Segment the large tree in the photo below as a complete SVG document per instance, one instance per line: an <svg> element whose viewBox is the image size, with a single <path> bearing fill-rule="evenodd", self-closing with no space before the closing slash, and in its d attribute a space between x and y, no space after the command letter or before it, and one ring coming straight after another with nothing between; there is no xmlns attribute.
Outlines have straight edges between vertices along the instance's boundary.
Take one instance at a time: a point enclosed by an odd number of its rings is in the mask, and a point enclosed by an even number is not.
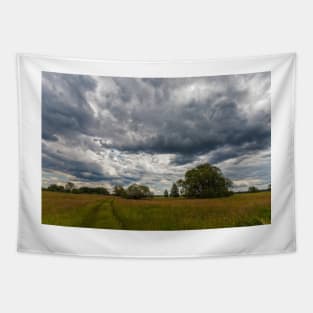
<svg viewBox="0 0 313 313"><path fill-rule="evenodd" d="M183 191L185 197L200 198L206 198L223 197L231 195L233 193L228 189L232 186L232 182L229 179L225 177L219 168L211 165L209 163L205 163L194 168L186 172L184 180L180 180L179 184Z"/></svg>

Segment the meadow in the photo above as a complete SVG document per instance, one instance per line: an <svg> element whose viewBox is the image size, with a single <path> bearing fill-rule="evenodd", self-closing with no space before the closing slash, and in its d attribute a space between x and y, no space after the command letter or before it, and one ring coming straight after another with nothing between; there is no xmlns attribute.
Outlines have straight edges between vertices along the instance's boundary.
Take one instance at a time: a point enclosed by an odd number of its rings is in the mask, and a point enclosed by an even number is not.
<svg viewBox="0 0 313 313"><path fill-rule="evenodd" d="M140 230L177 230L200 229L247 226L267 224L271 224L271 191L235 194L229 197L222 198L206 199L169 198L157 197L150 199L138 200L126 199L118 197L88 194L75 194L58 192L42 191L42 223L52 225L111 229Z"/></svg>

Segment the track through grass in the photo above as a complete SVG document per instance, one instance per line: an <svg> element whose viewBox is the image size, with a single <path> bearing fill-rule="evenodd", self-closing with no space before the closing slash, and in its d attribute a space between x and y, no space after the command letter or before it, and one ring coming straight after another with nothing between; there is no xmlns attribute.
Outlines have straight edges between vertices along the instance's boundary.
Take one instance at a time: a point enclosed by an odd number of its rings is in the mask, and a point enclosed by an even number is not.
<svg viewBox="0 0 313 313"><path fill-rule="evenodd" d="M79 195L44 191L42 201L42 223L55 225L98 228L117 229L140 230L179 230L247 226L266 224L271 224L271 196L270 192L261 192L252 194L237 194L228 198L208 199L186 199L158 198L143 200L132 200L109 196L79 194Z"/></svg>

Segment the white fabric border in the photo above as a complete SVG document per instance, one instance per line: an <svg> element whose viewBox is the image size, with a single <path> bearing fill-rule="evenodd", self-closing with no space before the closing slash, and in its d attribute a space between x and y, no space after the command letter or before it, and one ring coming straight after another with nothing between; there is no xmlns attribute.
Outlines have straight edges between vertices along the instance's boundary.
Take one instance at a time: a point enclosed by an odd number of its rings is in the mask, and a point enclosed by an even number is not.
<svg viewBox="0 0 313 313"><path fill-rule="evenodd" d="M199 257L250 254L265 254L289 252L295 251L296 247L294 201L294 115L296 54L281 54L268 56L196 61L169 61L133 62L87 60L26 55L17 55L17 64L19 112L20 193L19 212L18 251L29 252L92 256L119 257ZM207 76L271 71L271 161L272 193L272 223L268 225L200 230L170 231L138 231L64 227L41 224L41 71L106 76L135 77L178 77Z"/></svg>

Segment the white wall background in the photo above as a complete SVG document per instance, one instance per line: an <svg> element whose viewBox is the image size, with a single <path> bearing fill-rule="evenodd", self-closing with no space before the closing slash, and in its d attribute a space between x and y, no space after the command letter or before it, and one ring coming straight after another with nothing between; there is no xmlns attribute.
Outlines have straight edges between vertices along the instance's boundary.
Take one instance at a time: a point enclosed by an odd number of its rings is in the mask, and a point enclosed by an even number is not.
<svg viewBox="0 0 313 313"><path fill-rule="evenodd" d="M312 33L313 25L310 1L274 1L270 0L202 1L163 0L101 1L34 1L3 0L0 5L0 90L1 94L0 135L1 152L0 175L1 208L0 221L0 312L212 312L312 312L313 249L312 160L313 103L311 93L312 89L313 53ZM20 254L16 254L17 208L17 106L15 76L15 52L25 52L64 56L112 59L161 59L212 58L226 56L242 56L294 51L298 52L297 112L296 139L298 253L290 255L219 258L195 260L123 260L88 258L60 257Z"/></svg>

